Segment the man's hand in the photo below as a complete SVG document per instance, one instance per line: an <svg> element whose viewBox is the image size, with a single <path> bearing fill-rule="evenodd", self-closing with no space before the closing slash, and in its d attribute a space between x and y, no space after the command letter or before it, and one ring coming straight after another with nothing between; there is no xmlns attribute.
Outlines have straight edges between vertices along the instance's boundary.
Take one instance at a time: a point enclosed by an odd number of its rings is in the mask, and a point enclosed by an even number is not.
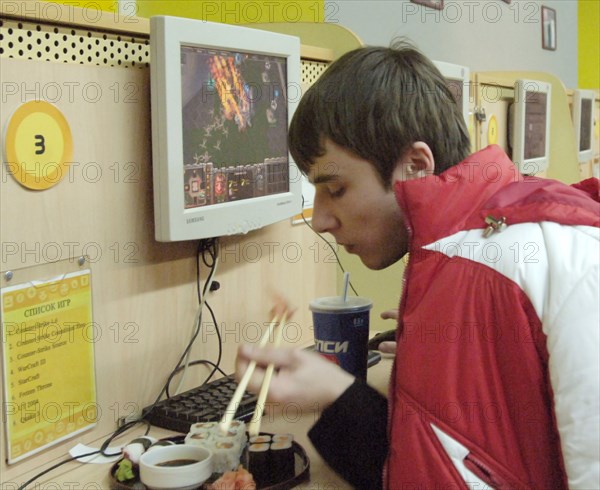
<svg viewBox="0 0 600 490"><path fill-rule="evenodd" d="M239 347L236 363L236 378L241 379L250 361L256 361L257 366L248 386L248 390L257 393L260 389L266 367L271 363L276 367L270 386L268 400L273 402L286 403L292 402L309 407L318 404L320 409L324 409L335 401L354 381L354 377L320 355L316 353L299 349L281 348L263 348L247 345Z"/></svg>
<svg viewBox="0 0 600 490"><path fill-rule="evenodd" d="M384 341L379 344L378 350L383 353L390 354L395 354L397 345L395 341ZM394 309L392 310L388 310L381 313L380 317L385 320L389 319L393 319L397 324L399 313L398 309Z"/></svg>

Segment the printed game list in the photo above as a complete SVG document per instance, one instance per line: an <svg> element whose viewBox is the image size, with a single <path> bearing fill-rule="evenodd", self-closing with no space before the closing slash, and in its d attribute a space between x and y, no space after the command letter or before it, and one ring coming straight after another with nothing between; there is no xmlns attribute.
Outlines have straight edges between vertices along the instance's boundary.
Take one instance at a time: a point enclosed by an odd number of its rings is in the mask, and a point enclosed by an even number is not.
<svg viewBox="0 0 600 490"><path fill-rule="evenodd" d="M4 405L8 446L8 463L14 463L49 446L94 426L97 418L94 361L94 330L92 320L91 293L91 273L87 270L64 275L60 279L43 282L27 283L3 288L1 293L2 315L2 342L4 367Z"/></svg>

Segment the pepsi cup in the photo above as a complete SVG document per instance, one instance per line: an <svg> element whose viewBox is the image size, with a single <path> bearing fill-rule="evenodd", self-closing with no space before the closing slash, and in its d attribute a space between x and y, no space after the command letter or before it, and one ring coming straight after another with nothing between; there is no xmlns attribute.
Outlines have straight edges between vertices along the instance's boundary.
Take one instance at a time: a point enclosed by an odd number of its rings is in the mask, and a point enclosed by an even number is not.
<svg viewBox="0 0 600 490"><path fill-rule="evenodd" d="M320 297L311 301L309 306L313 316L315 345L316 351L348 372L358 378L366 379L368 348L370 311L372 307L372 301L366 298L350 297L344 301L342 297Z"/></svg>

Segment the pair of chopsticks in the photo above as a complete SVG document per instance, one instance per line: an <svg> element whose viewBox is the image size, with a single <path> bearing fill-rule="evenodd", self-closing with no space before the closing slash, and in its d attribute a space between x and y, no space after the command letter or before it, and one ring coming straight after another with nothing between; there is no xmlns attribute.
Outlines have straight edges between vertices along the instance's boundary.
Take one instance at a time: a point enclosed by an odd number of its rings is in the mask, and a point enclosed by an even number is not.
<svg viewBox="0 0 600 490"><path fill-rule="evenodd" d="M256 361L251 361L248 366L237 387L220 422L220 428L222 432L227 432L234 417L252 375L256 367ZM271 380L274 370L274 364L269 364L266 369L262 385L258 395L255 410L248 428L250 437L258 435L260 431L260 425L262 417L262 413L266 400ZM267 330L263 335L259 343L259 347L264 347L267 343L275 330L275 335L273 339L273 346L277 347L281 343L282 331L288 315L287 309L280 317L276 314L271 321ZM275 329L279 323L279 329Z"/></svg>

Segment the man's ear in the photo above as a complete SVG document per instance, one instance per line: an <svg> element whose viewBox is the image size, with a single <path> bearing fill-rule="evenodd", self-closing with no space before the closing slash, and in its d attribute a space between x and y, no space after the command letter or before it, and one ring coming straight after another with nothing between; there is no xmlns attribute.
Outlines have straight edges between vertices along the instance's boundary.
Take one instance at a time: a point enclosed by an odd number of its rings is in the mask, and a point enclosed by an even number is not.
<svg viewBox="0 0 600 490"><path fill-rule="evenodd" d="M435 162L431 150L427 144L421 141L418 141L413 143L405 153L398 161L392 176L393 181L399 180L403 181L423 177L433 173L435 168Z"/></svg>

